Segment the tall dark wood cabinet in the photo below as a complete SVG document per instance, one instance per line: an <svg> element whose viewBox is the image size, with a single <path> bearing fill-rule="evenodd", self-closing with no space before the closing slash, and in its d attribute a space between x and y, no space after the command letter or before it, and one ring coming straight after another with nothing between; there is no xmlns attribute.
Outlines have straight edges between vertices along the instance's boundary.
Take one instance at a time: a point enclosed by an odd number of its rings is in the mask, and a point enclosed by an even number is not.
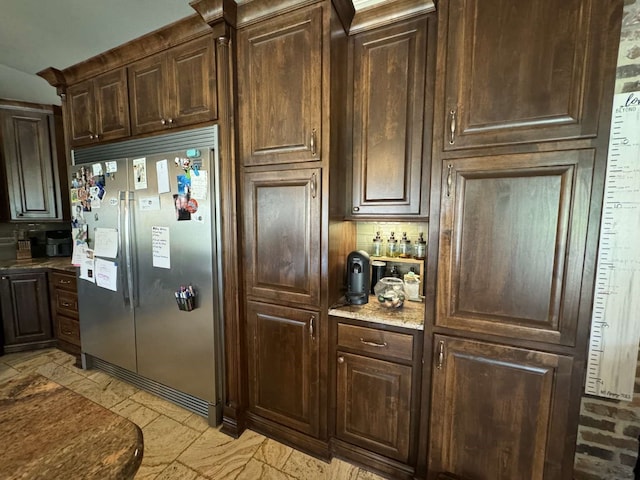
<svg viewBox="0 0 640 480"><path fill-rule="evenodd" d="M0 279L0 307L4 336L4 349L5 353L56 345L53 336L49 302L48 285L46 272L30 272L5 274Z"/></svg>
<svg viewBox="0 0 640 480"><path fill-rule="evenodd" d="M571 478L590 320L596 251L622 3L573 0L560 4L553 2L455 0L438 4L438 75L436 83L430 225L426 280L425 367L423 374L423 410L418 471L430 480L444 472L477 479L518 478L553 480Z"/></svg>
<svg viewBox="0 0 640 480"><path fill-rule="evenodd" d="M19 102L0 102L0 167L3 173L0 188L3 206L1 216L7 220L14 221L61 220L67 217L67 209L61 195L61 191L66 182L66 173L64 169L63 138L62 125L60 113L55 114L53 107Z"/></svg>
<svg viewBox="0 0 640 480"><path fill-rule="evenodd" d="M350 216L354 218L383 216L404 217L428 217L428 211L433 99L433 84L435 76L436 17L433 15L397 22L353 35L350 40L353 69L353 154L351 206Z"/></svg>
<svg viewBox="0 0 640 480"><path fill-rule="evenodd" d="M339 125L344 125L345 92L335 93L332 85L346 83L346 35L331 1L324 0L279 12L286 2L268 12L260 8L260 2L248 2L238 8L238 130L240 175L242 180L242 255L244 263L247 381L247 425L323 458L330 456L327 417L328 306L339 298L345 254L328 261L330 249L348 251L344 222L333 222L330 211L338 212L342 221L346 193L330 183L331 172L339 170L344 157L344 144L337 144Z"/></svg>

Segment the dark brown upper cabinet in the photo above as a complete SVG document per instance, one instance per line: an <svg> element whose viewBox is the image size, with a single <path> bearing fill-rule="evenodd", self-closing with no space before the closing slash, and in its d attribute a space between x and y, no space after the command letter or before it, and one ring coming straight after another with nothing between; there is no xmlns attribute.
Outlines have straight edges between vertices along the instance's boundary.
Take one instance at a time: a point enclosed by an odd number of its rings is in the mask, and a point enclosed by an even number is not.
<svg viewBox="0 0 640 480"><path fill-rule="evenodd" d="M56 121L51 111L42 111L25 108L0 108L0 167L3 173L0 186L1 198L6 195L7 203L3 197L1 217L13 221L58 220L63 219L64 214L61 193L58 154L62 155L59 161L63 162L64 154L59 151L57 140L62 141L61 131L57 133L57 128L63 129L61 123Z"/></svg>
<svg viewBox="0 0 640 480"><path fill-rule="evenodd" d="M454 0L440 3L442 51L445 70L445 111L438 112L445 127L443 133L444 151L486 146L527 143L561 139L594 138L597 133L603 74L609 48L606 42L609 25L605 20L610 3L597 0L569 0L561 2L554 0Z"/></svg>
<svg viewBox="0 0 640 480"><path fill-rule="evenodd" d="M595 150L587 149L542 153L470 158L443 162L436 324L469 332L478 332L510 338L571 346L575 346L582 273L584 262Z"/></svg>
<svg viewBox="0 0 640 480"><path fill-rule="evenodd" d="M66 92L65 104L69 143L71 147L75 147L129 136L130 132L126 71L124 67L91 79L69 86Z"/></svg>
<svg viewBox="0 0 640 480"><path fill-rule="evenodd" d="M351 215L355 217L401 215L428 216L429 182L435 49L435 15L418 20L408 21L358 34L352 38L352 52L354 74L353 103L353 184Z"/></svg>
<svg viewBox="0 0 640 480"><path fill-rule="evenodd" d="M320 306L320 281L321 169L298 169L285 171L244 172L244 239L246 293L251 297L286 303L290 302L311 306Z"/></svg>
<svg viewBox="0 0 640 480"><path fill-rule="evenodd" d="M556 480L571 478L573 463L573 443L567 440L569 433L566 411L571 399L571 376L574 369L572 357L470 340L436 335L433 375L429 455L430 461L429 470L433 472L450 472L464 478L489 479L507 479Z"/></svg>
<svg viewBox="0 0 640 480"><path fill-rule="evenodd" d="M313 6L293 13L267 20L238 32L238 72L239 122L244 133L240 137L240 154L245 166L288 163L320 160L322 139L321 123L322 81L322 6Z"/></svg>
<svg viewBox="0 0 640 480"><path fill-rule="evenodd" d="M216 81L216 61L213 40L209 35L175 47L161 53L136 62L128 67L129 87L129 97L131 113L132 133L136 135L215 120L218 115Z"/></svg>

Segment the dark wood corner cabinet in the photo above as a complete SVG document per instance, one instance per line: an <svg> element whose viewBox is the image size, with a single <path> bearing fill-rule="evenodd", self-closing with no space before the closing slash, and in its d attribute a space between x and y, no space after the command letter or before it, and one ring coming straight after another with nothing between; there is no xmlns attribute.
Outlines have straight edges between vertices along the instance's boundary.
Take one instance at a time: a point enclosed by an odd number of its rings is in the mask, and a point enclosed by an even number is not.
<svg viewBox="0 0 640 480"><path fill-rule="evenodd" d="M0 313L1 311L4 337L4 352L8 353L52 346L56 343L53 335L49 303L47 272L11 272L0 275Z"/></svg>
<svg viewBox="0 0 640 480"><path fill-rule="evenodd" d="M2 172L0 183L0 195L3 205L0 215L5 220L14 221L61 220L68 216L61 190L66 183L65 159L63 145L62 119L58 108L44 105L0 100L0 168Z"/></svg>
<svg viewBox="0 0 640 480"><path fill-rule="evenodd" d="M335 429L334 450L337 455L369 466L393 478L413 478L417 446L417 441L422 342L422 331L348 320L331 316L332 327L336 330L335 364L336 378L335 401Z"/></svg>
<svg viewBox="0 0 640 480"><path fill-rule="evenodd" d="M49 284L51 311L53 322L54 334L57 340L57 345L60 349L77 356L80 356L80 334L78 312L77 280L75 272L70 272L58 270L52 270L49 274Z"/></svg>
<svg viewBox="0 0 640 480"><path fill-rule="evenodd" d="M429 14L413 19L400 21L353 35L350 39L350 55L353 68L353 154L351 206L350 216L354 218L367 217L428 216L429 186L431 154L432 122L436 43L436 14Z"/></svg>
<svg viewBox="0 0 640 480"><path fill-rule="evenodd" d="M129 115L129 106L127 96L127 82L126 71L123 67L73 85L67 89L65 105L69 136L68 140L71 147L76 147L98 142L112 140L129 136L130 132Z"/></svg>
<svg viewBox="0 0 640 480"><path fill-rule="evenodd" d="M560 4L552 1L454 0L438 4L438 73L436 81L431 210L429 257L427 261L427 291L433 288L432 304L427 306L424 349L432 356L423 372L423 405L429 405L422 418L418 472L431 480L446 472L465 478L519 478L552 480L571 479L587 350L608 135L622 7L622 1L571 0Z"/></svg>

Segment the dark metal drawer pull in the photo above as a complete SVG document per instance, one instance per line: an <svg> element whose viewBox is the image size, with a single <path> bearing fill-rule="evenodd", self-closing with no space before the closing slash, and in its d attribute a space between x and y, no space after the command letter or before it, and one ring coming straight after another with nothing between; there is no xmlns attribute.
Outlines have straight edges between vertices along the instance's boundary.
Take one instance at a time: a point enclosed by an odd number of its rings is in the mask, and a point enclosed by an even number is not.
<svg viewBox="0 0 640 480"><path fill-rule="evenodd" d="M379 343L373 341L365 340L362 338L360 338L360 342L363 344L374 347L384 348L387 347L387 342Z"/></svg>
<svg viewBox="0 0 640 480"><path fill-rule="evenodd" d="M60 279L59 282L60 284L64 284L66 285L71 283L71 281L69 280L64 280Z"/></svg>
<svg viewBox="0 0 640 480"><path fill-rule="evenodd" d="M69 307L72 305L66 302L61 302L63 304L61 305L65 307Z"/></svg>
<svg viewBox="0 0 640 480"><path fill-rule="evenodd" d="M64 330L61 332L66 335L72 335L73 333L72 331Z"/></svg>

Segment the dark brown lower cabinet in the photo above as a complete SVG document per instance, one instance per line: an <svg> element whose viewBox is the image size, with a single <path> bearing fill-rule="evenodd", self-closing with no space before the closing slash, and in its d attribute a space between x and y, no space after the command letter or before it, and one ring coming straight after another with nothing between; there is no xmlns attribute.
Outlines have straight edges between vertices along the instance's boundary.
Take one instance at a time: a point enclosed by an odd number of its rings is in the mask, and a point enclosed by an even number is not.
<svg viewBox="0 0 640 480"><path fill-rule="evenodd" d="M409 434L412 367L368 357L339 352L337 374L337 405L336 434L338 438L401 461L407 461L409 450Z"/></svg>
<svg viewBox="0 0 640 480"><path fill-rule="evenodd" d="M75 273L62 271L52 271L49 275L49 282L51 302L51 309L54 328L54 335L57 340L57 344L58 348L74 355L79 359L81 349L80 336L78 307L77 284L77 279Z"/></svg>
<svg viewBox="0 0 640 480"><path fill-rule="evenodd" d="M319 363L317 330L319 314L314 311L250 301L247 304L247 343L249 382L249 402L250 412L263 418L311 436L317 436L319 432Z"/></svg>
<svg viewBox="0 0 640 480"><path fill-rule="evenodd" d="M510 479L547 480L570 478L575 440L567 435L567 409L569 404L573 359L567 356L465 339L436 335L433 376L429 457L429 479L435 478L439 472L450 472L469 479L482 480Z"/></svg>
<svg viewBox="0 0 640 480"><path fill-rule="evenodd" d="M404 329L389 330L387 326L333 318L337 325L336 372L336 388L335 392L336 412L334 450L337 455L362 464L392 478L413 478L413 470L417 419L417 396L419 392L419 380L415 377L420 370L415 363L421 358L421 331Z"/></svg>
<svg viewBox="0 0 640 480"><path fill-rule="evenodd" d="M4 339L4 350L6 353L55 345L54 344L50 311L47 278L47 273L13 273L0 276L0 309L2 316Z"/></svg>

